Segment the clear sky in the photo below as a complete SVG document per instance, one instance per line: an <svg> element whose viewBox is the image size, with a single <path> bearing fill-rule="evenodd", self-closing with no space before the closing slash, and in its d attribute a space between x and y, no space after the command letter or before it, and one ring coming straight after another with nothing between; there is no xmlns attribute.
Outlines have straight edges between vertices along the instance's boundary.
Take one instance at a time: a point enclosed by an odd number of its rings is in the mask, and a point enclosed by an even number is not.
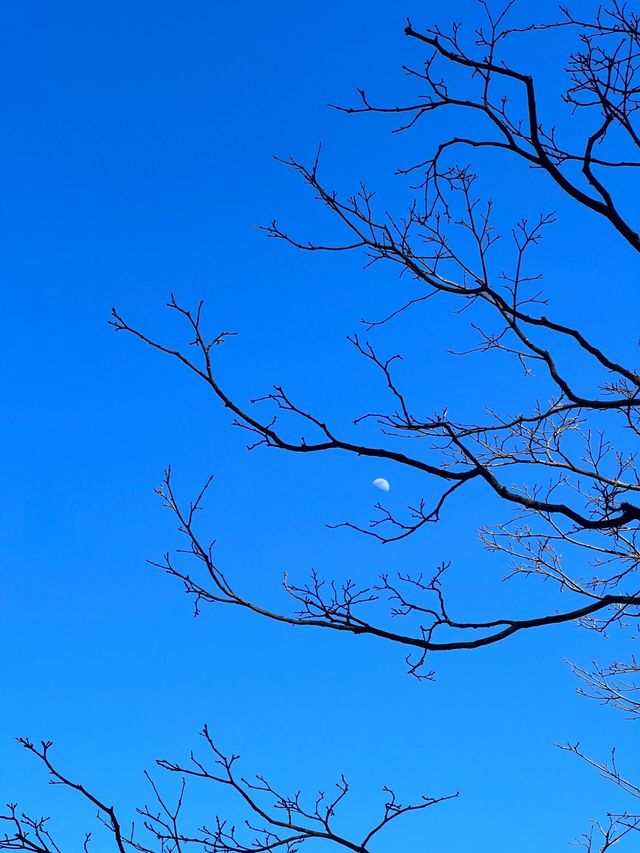
<svg viewBox="0 0 640 853"><path fill-rule="evenodd" d="M347 192L364 176L390 206L407 191L391 173L433 141L425 125L410 141L398 140L384 121L351 119L326 109L327 102L350 102L358 85L389 99L402 97L401 65L421 58L401 34L407 14L417 27L438 17L470 18L475 2L452 0L443 11L418 2L244 3L170 2L22 2L4 7L0 39L2 334L3 447L0 546L3 573L1 622L0 801L17 799L28 811L53 813L61 838L79 841L92 816L67 791L47 788L44 773L12 740L15 735L54 739L59 764L127 815L147 797L142 771L157 757L185 757L205 720L224 749L242 754L245 772L259 771L290 789L328 788L343 771L355 790L343 813L346 830L374 821L386 783L402 798L461 790L461 799L408 820L381 843L380 850L558 851L606 810L626 807L621 795L552 744L573 739L603 758L614 743L631 756L634 735L613 713L578 698L565 658L583 663L615 656L618 645L567 627L527 635L489 650L434 659L438 683L420 684L408 677L400 650L380 643L273 625L241 613L209 610L197 620L179 586L144 563L177 544L173 521L152 492L170 462L178 490L189 496L210 472L216 476L202 525L216 540L219 566L257 599L282 603L277 588L284 570L301 579L314 567L324 574L372 580L378 572L454 563L452 594L462 617L516 608L535 616L552 596L532 583L498 584L504 567L481 550L474 530L498 511L478 489L459 499L441 525L394 548L325 527L327 521L366 520L379 494L370 485L377 475L390 479L393 507L413 502L424 487L415 475L365 461L325 455L311 460L243 450L247 439L199 384L176 365L107 327L111 306L157 335L175 335L163 305L172 290L186 304L205 297L212 331L231 329L240 333L221 354L221 375L240 400L262 394L276 381L344 429L381 390L344 341L364 316L379 316L398 300L395 272L363 270L360 258L301 255L254 229L276 216L308 238L332 227L297 180L270 155L311 157L322 140L328 179ZM498 194L504 219L557 208L560 219L547 244L546 283L560 314L569 310L623 355L637 337L629 301L632 255L589 215L572 211L547 185L493 160L484 161L483 189ZM460 319L426 312L379 334L383 348L417 353L405 375L424 411L445 404L464 412L491 402L518 405L517 371L487 361L450 365L443 352L466 341ZM556 81L543 56L523 52L550 87ZM207 818L216 810L216 790L204 801L193 791ZM554 8L526 0L522 15ZM605 275L607 298L598 297Z"/></svg>

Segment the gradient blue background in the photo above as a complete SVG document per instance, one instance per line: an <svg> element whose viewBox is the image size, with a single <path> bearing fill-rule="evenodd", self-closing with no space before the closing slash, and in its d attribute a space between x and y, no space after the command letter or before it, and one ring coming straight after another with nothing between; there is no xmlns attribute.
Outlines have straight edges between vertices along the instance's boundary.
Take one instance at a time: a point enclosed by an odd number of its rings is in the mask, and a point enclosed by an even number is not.
<svg viewBox="0 0 640 853"><path fill-rule="evenodd" d="M310 159L322 140L327 180L350 192L362 177L379 190L384 208L406 200L406 186L393 179L393 168L427 153L444 119L403 138L390 136L385 121L347 118L325 108L328 102L350 102L358 85L382 100L403 98L402 62L419 62L422 52L401 35L407 13L416 25L476 16L476 3L457 0L443 10L412 2L245 3L239 10L222 3L24 3L3 7L0 46L3 445L0 544L2 564L0 798L54 816L60 839L79 844L93 813L67 792L47 786L44 772L12 741L15 735L54 739L59 765L119 808L125 820L148 795L142 772L157 757L185 757L206 720L223 748L242 753L245 772L260 771L287 788L328 788L342 771L355 789L342 814L345 833L374 822L388 783L401 798L461 790L461 799L397 824L379 850L559 851L603 811L628 807L622 795L552 744L577 739L601 758L615 742L631 764L637 741L615 714L577 697L566 658L585 664L621 654L622 644L567 627L530 634L485 651L434 658L438 684L418 684L406 675L401 650L382 643L272 625L243 613L209 610L198 620L177 584L144 563L177 544L173 521L152 492L170 462L181 494L189 496L211 471L216 475L202 527L217 540L216 557L224 571L257 599L284 605L278 586L284 570L303 580L310 570L369 581L380 571L424 569L452 560L450 592L457 616L535 615L555 599L552 590L529 583L500 584L505 566L478 545L475 528L503 516L480 487L460 496L440 525L401 545L388 547L323 525L348 518L365 522L378 495L369 484L376 475L391 480L390 505L397 509L432 491L413 473L339 455L305 458L244 450L245 439L203 387L176 365L106 327L111 305L154 334L178 341L181 331L163 307L171 290L186 304L205 297L212 332L231 328L241 333L220 354L220 375L240 399L260 395L275 381L351 435L350 418L383 402L383 387L344 342L362 316L379 317L405 297L392 269L363 270L361 258L298 254L253 228L277 216L304 238L336 233L332 222L272 154ZM632 252L591 216L568 205L544 181L512 163L485 158L482 191L495 193L503 221L556 208L560 220L539 256L557 317L573 316L620 357L630 357L637 316ZM444 353L472 341L467 326L444 305L402 320L376 336L382 350L414 352L401 374L425 415L444 404L465 417L491 402L516 408L533 395L515 367L499 357L451 362ZM539 71L549 93L559 80L549 61L559 44L552 35L544 48L524 47L518 61ZM238 821L242 814L217 791L192 791L200 822L220 808ZM553 4L522 3L520 19L552 12Z"/></svg>

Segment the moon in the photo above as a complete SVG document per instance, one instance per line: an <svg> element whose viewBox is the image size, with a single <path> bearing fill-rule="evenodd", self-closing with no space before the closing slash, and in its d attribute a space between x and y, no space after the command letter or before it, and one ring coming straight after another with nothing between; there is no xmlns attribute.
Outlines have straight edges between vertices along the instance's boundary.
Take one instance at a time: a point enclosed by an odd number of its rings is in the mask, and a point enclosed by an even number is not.
<svg viewBox="0 0 640 853"><path fill-rule="evenodd" d="M383 478L377 478L373 480L372 485L380 490L385 492L389 492L390 488L389 482Z"/></svg>

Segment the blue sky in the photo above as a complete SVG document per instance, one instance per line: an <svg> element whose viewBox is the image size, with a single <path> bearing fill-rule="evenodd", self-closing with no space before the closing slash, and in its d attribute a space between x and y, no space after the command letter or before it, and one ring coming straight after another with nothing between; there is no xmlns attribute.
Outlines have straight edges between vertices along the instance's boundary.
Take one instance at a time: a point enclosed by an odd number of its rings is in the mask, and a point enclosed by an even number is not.
<svg viewBox="0 0 640 853"><path fill-rule="evenodd" d="M392 170L433 142L426 129L407 140L390 136L386 122L350 119L326 109L327 102L348 102L357 86L391 99L405 86L400 66L421 56L401 35L406 14L419 26L444 13L413 2L246 3L241 10L215 3L24 3L4 8L0 56L3 311L3 487L0 494L3 619L0 625L4 695L0 707L0 800L17 799L28 811L53 813L61 839L79 839L88 813L66 792L47 788L43 772L12 742L15 735L53 739L61 766L128 814L147 796L142 772L157 757L184 757L206 720L223 748L243 754L244 765L292 788L327 787L344 771L355 791L343 815L346 829L364 825L387 783L402 797L461 789L462 798L400 825L380 850L559 850L607 808L625 807L620 795L552 744L576 739L601 756L615 743L629 755L636 739L613 714L578 698L565 658L585 663L614 656L619 646L568 627L521 637L487 651L437 658L438 683L420 685L406 675L400 651L379 643L289 629L242 614L210 610L197 620L178 586L144 563L177 544L173 521L152 492L170 462L178 489L188 496L210 472L216 476L202 525L216 541L219 565L257 598L276 602L283 570L303 579L314 566L323 574L371 579L381 571L433 566L450 558L456 570L451 590L459 607L491 613L498 594L508 607L544 608L550 593L531 584L498 585L502 567L479 546L474 530L497 509L471 489L438 527L393 548L325 527L325 522L366 518L379 495L369 485L376 475L389 478L396 508L414 500L423 486L413 474L338 456L304 459L244 450L245 438L197 382L173 364L107 327L111 306L158 336L179 334L163 306L171 290L186 304L205 297L211 329L240 332L221 355L221 376L240 399L260 395L275 381L343 427L381 392L344 340L363 316L380 316L397 301L397 279L389 270L364 271L360 258L300 255L255 229L275 216L308 238L333 227L297 180L270 155L311 157L322 140L328 180L348 191L364 176L390 205L407 194ZM570 311L622 357L632 352L636 314L621 298L635 273L630 252L588 214L570 209L544 182L488 158L482 165L482 189L497 193L503 219L557 208L560 219L539 257L559 316ZM459 318L423 312L380 333L381 347L416 353L404 376L429 412L444 403L465 412L486 405L488 383L495 401L519 405L518 372L492 360L449 364L443 352L468 340ZM550 87L557 81L542 56L522 50ZM475 12L475 3L457 0L444 11L463 20ZM193 792L193 805L214 812L217 793ZM469 370L482 372L485 383L468 383Z"/></svg>

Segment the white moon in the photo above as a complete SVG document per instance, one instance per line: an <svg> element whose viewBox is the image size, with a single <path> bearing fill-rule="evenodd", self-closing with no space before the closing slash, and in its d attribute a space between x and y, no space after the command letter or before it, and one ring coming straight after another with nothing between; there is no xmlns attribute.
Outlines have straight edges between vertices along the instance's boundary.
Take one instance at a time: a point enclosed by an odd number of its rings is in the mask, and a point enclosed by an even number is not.
<svg viewBox="0 0 640 853"><path fill-rule="evenodd" d="M373 486L385 492L389 492L390 488L389 482L383 478L377 478L373 480Z"/></svg>

